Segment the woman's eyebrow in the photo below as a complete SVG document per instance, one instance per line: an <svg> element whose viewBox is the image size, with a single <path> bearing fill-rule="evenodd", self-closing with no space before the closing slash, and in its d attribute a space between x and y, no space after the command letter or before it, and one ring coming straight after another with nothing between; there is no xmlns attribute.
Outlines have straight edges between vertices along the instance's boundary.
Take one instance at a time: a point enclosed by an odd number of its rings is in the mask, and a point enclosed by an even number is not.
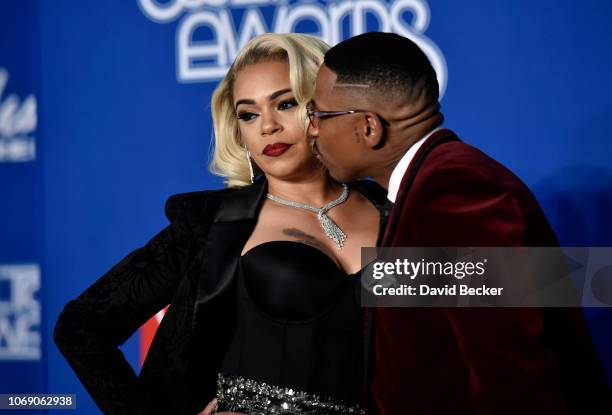
<svg viewBox="0 0 612 415"><path fill-rule="evenodd" d="M291 88L286 88L274 92L267 97L268 101L271 101L288 92L291 92ZM254 105L255 101L252 99L241 99L236 102L235 106L236 110L239 105L244 104Z"/></svg>
<svg viewBox="0 0 612 415"><path fill-rule="evenodd" d="M280 90L273 93L268 96L268 100L271 101L284 94L288 92L291 92L291 88L287 88Z"/></svg>

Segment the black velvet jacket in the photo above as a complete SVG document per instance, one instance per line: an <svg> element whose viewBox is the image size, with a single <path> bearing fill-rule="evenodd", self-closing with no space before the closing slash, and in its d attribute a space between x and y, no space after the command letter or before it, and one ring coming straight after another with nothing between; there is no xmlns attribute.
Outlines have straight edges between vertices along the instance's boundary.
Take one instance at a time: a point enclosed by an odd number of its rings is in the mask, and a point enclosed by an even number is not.
<svg viewBox="0 0 612 415"><path fill-rule="evenodd" d="M238 260L243 247L254 228L259 210L267 192L267 183L263 179L246 188L196 192L174 195L166 202L166 215L171 223L144 246L128 255L76 299L68 303L60 315L54 331L55 342L96 403L105 414L196 414L215 396L217 374L233 330L234 297L231 289ZM138 378L118 348L147 320L167 304L170 306L156 334ZM386 193L375 183L362 181L352 184L381 210Z"/></svg>

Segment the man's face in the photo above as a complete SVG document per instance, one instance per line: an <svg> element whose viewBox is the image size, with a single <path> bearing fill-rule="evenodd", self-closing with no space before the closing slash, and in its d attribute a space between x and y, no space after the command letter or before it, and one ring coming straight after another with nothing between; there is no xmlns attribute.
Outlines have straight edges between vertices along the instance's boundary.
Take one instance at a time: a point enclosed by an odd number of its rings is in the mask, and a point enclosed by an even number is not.
<svg viewBox="0 0 612 415"><path fill-rule="evenodd" d="M308 132L315 140L315 146L320 160L328 169L332 177L341 182L354 180L360 177L363 153L366 146L359 134L359 113L355 113L326 118L326 117L314 119L309 128ZM336 74L323 64L316 77L316 85L312 101L314 111L343 111L356 109L354 100L351 100L351 94L344 91L342 87L336 86Z"/></svg>

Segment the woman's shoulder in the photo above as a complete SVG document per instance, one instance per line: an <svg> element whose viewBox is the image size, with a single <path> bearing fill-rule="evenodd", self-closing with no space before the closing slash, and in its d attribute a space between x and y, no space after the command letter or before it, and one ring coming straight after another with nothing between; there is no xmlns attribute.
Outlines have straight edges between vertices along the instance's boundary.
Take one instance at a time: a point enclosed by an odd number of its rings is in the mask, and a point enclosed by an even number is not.
<svg viewBox="0 0 612 415"><path fill-rule="evenodd" d="M224 188L226 189L206 190L174 194L168 197L165 206L166 217L171 221L181 217L188 217L201 214L204 210L209 210L219 203L218 202L228 195L239 190L235 188Z"/></svg>
<svg viewBox="0 0 612 415"><path fill-rule="evenodd" d="M254 184L241 187L233 187L217 190L207 190L176 194L169 197L166 203L166 215L171 222L183 219L194 224L204 222L208 222L210 218L218 219L226 217L237 217L248 216L252 213L253 207L259 203L267 187L267 182L264 180L256 180ZM224 212L229 214L224 216Z"/></svg>

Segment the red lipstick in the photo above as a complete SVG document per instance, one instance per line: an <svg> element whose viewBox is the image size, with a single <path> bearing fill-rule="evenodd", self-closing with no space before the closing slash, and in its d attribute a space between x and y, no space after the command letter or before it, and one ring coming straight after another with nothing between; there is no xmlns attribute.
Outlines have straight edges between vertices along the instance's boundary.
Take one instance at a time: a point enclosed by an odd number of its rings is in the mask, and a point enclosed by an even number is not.
<svg viewBox="0 0 612 415"><path fill-rule="evenodd" d="M281 155L289 149L292 145L293 144L281 143L276 143L272 144L267 144L263 150L263 154L267 156L273 157L277 157Z"/></svg>

